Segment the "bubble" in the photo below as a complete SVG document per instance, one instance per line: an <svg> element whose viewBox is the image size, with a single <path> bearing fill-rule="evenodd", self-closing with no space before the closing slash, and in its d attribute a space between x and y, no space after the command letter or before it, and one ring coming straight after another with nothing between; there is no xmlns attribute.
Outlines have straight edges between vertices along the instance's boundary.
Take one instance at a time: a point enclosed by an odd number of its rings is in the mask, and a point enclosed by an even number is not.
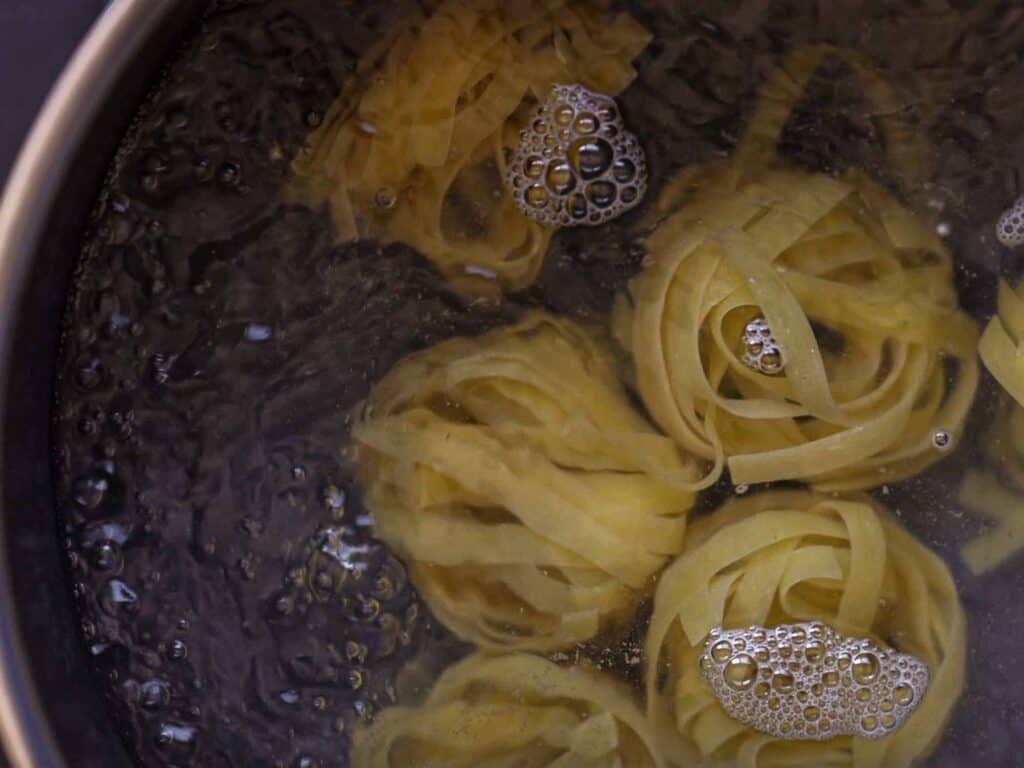
<svg viewBox="0 0 1024 768"><path fill-rule="evenodd" d="M573 125L574 130L580 134L594 134L598 129L600 124L597 118L593 113L585 112L578 115Z"/></svg>
<svg viewBox="0 0 1024 768"><path fill-rule="evenodd" d="M825 654L825 646L819 641L814 641L808 643L805 649L805 655L808 661L814 663L821 661Z"/></svg>
<svg viewBox="0 0 1024 768"><path fill-rule="evenodd" d="M878 645L868 638L845 638L828 626L816 623L785 625L769 629L761 627L724 631L718 628L708 637L698 668L729 716L775 738L823 740L842 735L881 738L900 726L913 709L911 704L920 700L927 683L927 667L916 658Z"/></svg>
<svg viewBox="0 0 1024 768"><path fill-rule="evenodd" d="M556 195L563 195L573 190L576 184L576 178L569 163L564 160L554 160L548 166L545 179L548 189Z"/></svg>
<svg viewBox="0 0 1024 768"><path fill-rule="evenodd" d="M914 699L914 695L913 688L909 685L904 683L899 685L894 689L893 694L895 702L901 706L906 706L912 703Z"/></svg>
<svg viewBox="0 0 1024 768"><path fill-rule="evenodd" d="M374 196L374 203L376 207L387 210L393 208L397 201L397 194L392 187L381 187L376 192Z"/></svg>
<svg viewBox="0 0 1024 768"><path fill-rule="evenodd" d="M609 207L616 200L617 188L613 183L603 180L599 180L590 183L587 187L586 194L589 201L598 208L603 209Z"/></svg>
<svg viewBox="0 0 1024 768"><path fill-rule="evenodd" d="M172 660L182 660L186 658L188 653L188 649L186 643L179 639L175 639L169 644L167 655Z"/></svg>
<svg viewBox="0 0 1024 768"><path fill-rule="evenodd" d="M532 179L539 179L543 176L545 167L545 162L543 158L538 156L532 156L526 159L524 166L524 171L527 176Z"/></svg>
<svg viewBox="0 0 1024 768"><path fill-rule="evenodd" d="M853 658L852 667L852 673L854 680L862 684L867 684L873 681L878 675L880 668L878 657L871 653L861 653Z"/></svg>
<svg viewBox="0 0 1024 768"><path fill-rule="evenodd" d="M719 662L725 661L732 656L733 650L731 643L727 641L723 640L712 646L711 651L711 658Z"/></svg>
<svg viewBox="0 0 1024 768"><path fill-rule="evenodd" d="M728 685L735 690L744 690L750 687L756 679L758 668L753 658L747 654L739 654L731 659L726 666L724 672L724 677Z"/></svg>
<svg viewBox="0 0 1024 768"><path fill-rule="evenodd" d="M950 447L953 441L952 436L947 430L936 430L932 435L932 442L934 447L940 450L944 450Z"/></svg>
<svg viewBox="0 0 1024 768"><path fill-rule="evenodd" d="M519 143L510 162L506 182L520 210L528 216L548 225L560 226L600 224L613 218L639 203L646 190L646 169L642 150L635 138L626 130L613 100L590 92L578 85L559 85L554 87L551 97L541 105L535 118L521 134ZM543 181L549 193L547 200L529 192L532 183ZM595 182L594 187L577 192L581 182Z"/></svg>
<svg viewBox="0 0 1024 768"><path fill-rule="evenodd" d="M767 375L776 375L782 372L786 362L785 354L782 347L775 339L766 319L762 317L758 317L746 324L742 339L744 350L741 360L745 366L757 372Z"/></svg>
<svg viewBox="0 0 1024 768"><path fill-rule="evenodd" d="M528 205L534 208L543 208L547 203L550 196L543 186L539 185L532 185L526 189L524 197Z"/></svg>
<svg viewBox="0 0 1024 768"><path fill-rule="evenodd" d="M773 675L772 682L772 686L774 690L780 693L788 693L793 690L794 680L792 675L784 673Z"/></svg>
<svg viewBox="0 0 1024 768"><path fill-rule="evenodd" d="M72 498L77 505L88 510L95 510L102 504L110 487L110 483L105 474L97 472L91 472L74 480L72 484Z"/></svg>
<svg viewBox="0 0 1024 768"><path fill-rule="evenodd" d="M572 123L575 111L571 105L562 103L555 107L554 114L555 123L561 126L567 126Z"/></svg>
<svg viewBox="0 0 1024 768"><path fill-rule="evenodd" d="M601 176L611 167L613 160L613 151L611 145L603 139L588 139L579 139L570 146L568 158L573 167L583 180L593 180Z"/></svg>
<svg viewBox="0 0 1024 768"><path fill-rule="evenodd" d="M1024 196L1020 196L1015 202L1011 208L1004 212L998 221L996 227L997 238L1005 247L1014 248L1024 244Z"/></svg>
<svg viewBox="0 0 1024 768"><path fill-rule="evenodd" d="M567 202L567 208L570 215L574 220L581 220L585 218L587 214L587 202L585 197L581 194L575 194L570 197Z"/></svg>

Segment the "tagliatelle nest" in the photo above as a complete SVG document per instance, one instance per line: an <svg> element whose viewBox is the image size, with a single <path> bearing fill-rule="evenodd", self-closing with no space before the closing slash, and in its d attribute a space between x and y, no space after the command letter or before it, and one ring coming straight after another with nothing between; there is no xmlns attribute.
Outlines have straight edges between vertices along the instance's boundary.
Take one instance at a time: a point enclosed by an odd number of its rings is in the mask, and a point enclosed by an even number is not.
<svg viewBox="0 0 1024 768"><path fill-rule="evenodd" d="M385 242L404 241L421 252L450 278L468 272L496 278L504 289L520 289L534 281L554 228L529 219L519 211L503 180L507 171L506 153L515 146L524 123L556 83L575 83L613 97L622 91L636 75L631 63L651 39L649 33L628 15L609 12L605 3L582 0L445 0L431 15L398 35L381 55L368 57L360 66L360 82L342 94L309 140L309 149L294 160L291 196L310 204L329 203L340 240L374 238Z"/></svg>
<svg viewBox="0 0 1024 768"><path fill-rule="evenodd" d="M772 158L771 147L800 90L793 77L808 77L829 49L814 48L797 53L769 82L748 135L732 161L689 169L667 186L654 213L657 225L647 242L650 264L617 300L615 334L634 360L635 385L653 419L688 451L715 462L706 482L714 482L726 464L735 485L799 478L825 490L861 489L912 476L942 456L931 440L936 429L959 435L978 381L975 323L957 305L951 256L937 236L882 187L857 171L838 178L786 168ZM766 372L744 362L745 325L763 316L785 366ZM917 155L901 144L889 146L898 162Z"/></svg>
<svg viewBox="0 0 1024 768"><path fill-rule="evenodd" d="M374 387L353 435L359 447L360 477L378 534L410 567L412 579L438 618L460 636L489 649L547 650L572 646L629 617L669 557L680 551L697 473L695 463L679 451L672 440L657 433L634 407L613 373L610 348L591 331L570 321L535 312L518 324L475 339L456 339L405 359Z"/></svg>
<svg viewBox="0 0 1024 768"><path fill-rule="evenodd" d="M351 756L353 768L477 768L487 766L610 768L659 768L663 766L649 726L631 691L616 680L584 667L564 668L536 656L520 654L499 657L473 656L451 667L439 678L424 705L414 708L387 708L369 728L356 731Z"/></svg>
<svg viewBox="0 0 1024 768"><path fill-rule="evenodd" d="M966 621L953 579L943 561L870 500L838 500L803 491L766 492L735 500L690 525L685 550L660 578L646 644L648 709L663 752L675 765L846 766L857 768L905 768L926 755L939 740L965 681ZM903 724L879 740L847 735L824 741L794 740L761 732L774 728L774 716L736 702L751 720L768 717L760 730L730 717L703 678L714 670L698 663L710 636L712 654L721 639L736 640L731 630L755 627L743 636L752 642L740 649L730 643L729 658L749 651L766 673L772 665L758 660L759 644L768 634L757 627L805 626L828 626L847 637L867 640L857 645L879 666L858 673L856 654L844 670L836 664L838 690L853 698L847 705L880 722L863 724L869 733L907 697L900 684L909 684L911 701L924 689L912 664L925 663L930 679L925 693ZM766 712L773 713L772 698L794 718L812 703L813 687L801 693L798 674L783 687L759 671L749 694L756 695L755 682L770 683ZM882 678L900 658L885 646L919 659L883 683ZM863 687L871 698L863 702L854 696ZM876 698L879 683L893 695ZM710 634L717 627L725 628L716 638ZM815 717L825 717L823 705Z"/></svg>

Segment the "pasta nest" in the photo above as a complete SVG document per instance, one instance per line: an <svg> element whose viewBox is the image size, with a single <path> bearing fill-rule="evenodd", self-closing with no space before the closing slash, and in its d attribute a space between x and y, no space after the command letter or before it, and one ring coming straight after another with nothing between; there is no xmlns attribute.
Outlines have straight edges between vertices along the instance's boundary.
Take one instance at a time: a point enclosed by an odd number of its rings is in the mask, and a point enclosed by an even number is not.
<svg viewBox="0 0 1024 768"><path fill-rule="evenodd" d="M680 765L764 767L790 765L892 768L907 766L928 753L940 738L965 681L966 620L952 577L943 561L909 533L886 510L866 500L839 500L804 491L774 491L738 498L691 525L684 553L666 570L660 580L646 644L648 709L664 753ZM715 627L775 626L808 621L822 621L847 636L867 638L918 658L928 667L931 683L919 705L898 730L878 740L845 736L822 742L778 740L730 718L702 680L698 662L706 636Z"/></svg>
<svg viewBox="0 0 1024 768"><path fill-rule="evenodd" d="M934 232L863 172L850 171L842 179L790 169L772 160L771 151L799 90L793 79L807 78L830 48L818 46L798 51L765 87L762 105L733 161L687 169L662 191L648 241L649 265L618 298L613 321L616 336L633 357L635 385L653 419L688 451L715 463L704 484L715 482L727 464L734 485L800 479L822 490L863 489L912 476L942 457L931 441L936 429L958 436L977 387L976 325L957 305L951 255ZM744 328L765 319L786 363L770 373L744 362ZM894 128L893 163L899 168L917 154Z"/></svg>
<svg viewBox="0 0 1024 768"><path fill-rule="evenodd" d="M530 768L571 766L582 768L659 768L664 765L656 750L652 732L630 689L613 679L586 667L564 668L536 656L517 654L495 657L474 655L450 667L437 681L423 706L412 708L390 708L381 713L370 728L355 732L351 756L354 768L475 768L511 766Z"/></svg>
<svg viewBox="0 0 1024 768"><path fill-rule="evenodd" d="M394 38L360 62L360 78L338 98L291 167L297 179L291 195L308 205L328 201L340 241L372 237L385 242L402 241L418 249L449 277L470 273L498 279L505 290L528 286L536 276L554 230L521 214L505 185L506 151L515 146L526 120L555 83L575 83L614 97L636 77L631 62L649 42L650 34L627 14L611 14L606 3L581 0L445 0L429 17L414 20Z"/></svg>
<svg viewBox="0 0 1024 768"><path fill-rule="evenodd" d="M537 312L515 325L472 339L455 339L405 359L375 386L353 435L358 445L360 477L379 537L410 565L412 578L437 617L460 636L485 648L549 650L588 640L620 618L628 618L669 557L681 551L687 512L692 503L697 464L639 414L614 375L611 350L595 333L575 323Z"/></svg>

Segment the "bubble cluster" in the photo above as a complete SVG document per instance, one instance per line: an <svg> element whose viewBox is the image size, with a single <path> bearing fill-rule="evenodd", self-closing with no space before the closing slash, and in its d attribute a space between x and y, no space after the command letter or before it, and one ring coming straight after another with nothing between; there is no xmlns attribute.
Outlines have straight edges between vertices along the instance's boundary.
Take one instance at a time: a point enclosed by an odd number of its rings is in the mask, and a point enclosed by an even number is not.
<svg viewBox="0 0 1024 768"><path fill-rule="evenodd" d="M759 317L746 324L742 338L744 351L741 359L746 366L760 373L768 375L777 375L783 370L786 360L784 349L775 339L765 318Z"/></svg>
<svg viewBox="0 0 1024 768"><path fill-rule="evenodd" d="M1004 212L997 223L996 231L997 237L1004 246L1012 248L1024 244L1024 195L1016 200L1013 206Z"/></svg>
<svg viewBox="0 0 1024 768"><path fill-rule="evenodd" d="M922 699L930 681L927 666L917 658L881 646L866 638L845 638L823 623L811 622L767 628L757 626L736 630L712 629L699 660L701 672L726 712L733 718L761 732L783 739L825 740L842 735L879 739L898 729Z"/></svg>
<svg viewBox="0 0 1024 768"><path fill-rule="evenodd" d="M615 101L607 96L593 92L580 85L555 85L550 96L540 107L530 125L521 132L520 142L511 160L506 179L518 206L526 215L545 224L556 226L597 225L609 221L636 206L643 198L647 185L646 158L635 136L627 130Z"/></svg>

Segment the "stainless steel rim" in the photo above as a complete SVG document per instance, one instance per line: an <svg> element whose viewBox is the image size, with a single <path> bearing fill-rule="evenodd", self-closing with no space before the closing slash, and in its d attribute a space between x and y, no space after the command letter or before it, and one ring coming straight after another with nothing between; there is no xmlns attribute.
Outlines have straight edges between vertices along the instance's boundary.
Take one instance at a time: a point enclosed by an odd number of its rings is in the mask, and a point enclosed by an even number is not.
<svg viewBox="0 0 1024 768"><path fill-rule="evenodd" d="M54 201L74 155L99 110L154 29L175 5L175 0L114 0L96 23L58 80L26 141L0 201L0 367L9 364L14 320L24 288L24 283ZM17 627L0 620L0 741L13 768L55 768L66 765L42 716L42 710L28 670ZM0 559L0 594L10 594L12 576L6 564ZM6 402L6 381L0 376L0 403ZM0 552L5 531L0 524Z"/></svg>

